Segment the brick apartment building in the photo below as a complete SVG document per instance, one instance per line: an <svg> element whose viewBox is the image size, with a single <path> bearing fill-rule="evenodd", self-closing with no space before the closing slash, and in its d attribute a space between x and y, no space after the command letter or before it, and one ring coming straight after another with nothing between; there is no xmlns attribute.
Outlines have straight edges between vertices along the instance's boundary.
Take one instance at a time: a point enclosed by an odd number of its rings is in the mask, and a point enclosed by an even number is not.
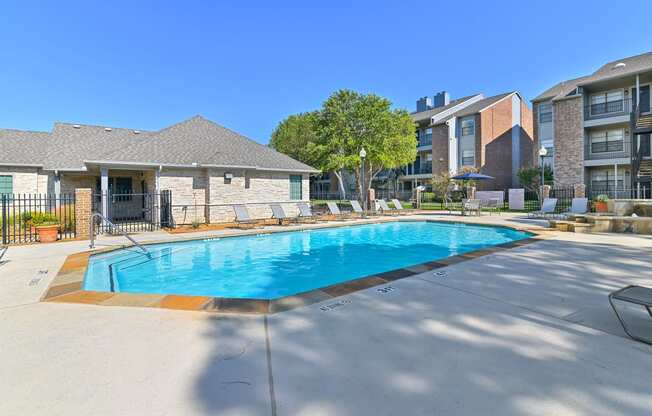
<svg viewBox="0 0 652 416"><path fill-rule="evenodd" d="M652 130L652 123L650 87L652 83L652 52L606 63L592 74L561 82L548 89L532 100L533 105L535 141L549 150L544 162L554 168L555 185L567 186L583 182L593 195L604 193L614 196L618 190L618 197L627 197L637 193L649 197L652 183L652 156L650 146L650 134Z"/></svg>
<svg viewBox="0 0 652 416"><path fill-rule="evenodd" d="M404 189L409 190L418 185L428 185L433 176L446 172L454 175L466 167L472 167L496 179L477 184L480 189L503 189L518 185L517 173L520 168L534 164L537 147L533 138L532 113L522 95L515 91L489 97L478 94L452 100L446 91L437 94L433 97L423 97L417 101L417 109L411 115L416 124L418 155L415 162L405 168L399 178Z"/></svg>

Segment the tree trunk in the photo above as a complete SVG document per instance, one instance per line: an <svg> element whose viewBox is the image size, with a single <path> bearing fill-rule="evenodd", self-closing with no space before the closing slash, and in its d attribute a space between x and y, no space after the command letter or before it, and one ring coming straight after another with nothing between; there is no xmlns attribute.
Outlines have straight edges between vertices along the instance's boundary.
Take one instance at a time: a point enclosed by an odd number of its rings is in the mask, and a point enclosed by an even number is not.
<svg viewBox="0 0 652 416"><path fill-rule="evenodd" d="M346 191L344 187L342 171L340 170L341 171L336 171L332 172L336 175L338 182L338 186L340 194L340 198L343 200L346 199Z"/></svg>

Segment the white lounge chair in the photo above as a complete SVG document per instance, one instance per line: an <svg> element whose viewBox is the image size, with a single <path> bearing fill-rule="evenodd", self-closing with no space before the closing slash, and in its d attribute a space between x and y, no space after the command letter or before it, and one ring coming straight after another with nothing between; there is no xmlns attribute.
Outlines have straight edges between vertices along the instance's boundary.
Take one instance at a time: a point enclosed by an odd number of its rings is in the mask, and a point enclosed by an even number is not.
<svg viewBox="0 0 652 416"><path fill-rule="evenodd" d="M642 342L652 345L652 338L635 335L627 325L625 321L617 309L614 300L637 305L643 307L652 318L652 288L648 288L640 286L630 285L609 294L608 298L612 308L627 335L636 340Z"/></svg>
<svg viewBox="0 0 652 416"><path fill-rule="evenodd" d="M383 214L393 215L400 215L400 214L397 209L393 209L388 206L387 202L383 199L382 199L377 200L377 201L380 207L380 209Z"/></svg>
<svg viewBox="0 0 652 416"><path fill-rule="evenodd" d="M299 220L305 222L316 222L318 218L313 214L310 206L306 203L302 202L297 204L297 205L299 209Z"/></svg>
<svg viewBox="0 0 652 416"><path fill-rule="evenodd" d="M247 209L245 205L241 204L232 205L235 213L235 219L236 225L240 228L253 228L258 225L258 221L251 218Z"/></svg>
<svg viewBox="0 0 652 416"><path fill-rule="evenodd" d="M296 217L288 217L280 204L269 204L272 211L272 218L277 219L279 225L287 225L298 220Z"/></svg>
<svg viewBox="0 0 652 416"><path fill-rule="evenodd" d="M543 217L544 218L549 215L554 215L556 208L557 202L557 198L546 198L543 202L541 210L530 212L528 213L528 217L532 217L539 218Z"/></svg>
<svg viewBox="0 0 652 416"><path fill-rule="evenodd" d="M398 212L402 214L410 214L414 212L416 210L409 208L404 208L401 203L398 199L391 199L391 201Z"/></svg>
<svg viewBox="0 0 652 416"><path fill-rule="evenodd" d="M350 214L349 216L348 213L343 213L339 208L339 207L336 202L332 201L328 201L330 202L327 202L327 206L330 212L336 219L340 220L344 220L350 218Z"/></svg>
<svg viewBox="0 0 652 416"><path fill-rule="evenodd" d="M570 211L565 212L559 215L567 217L586 214L588 211L588 198L573 198Z"/></svg>
<svg viewBox="0 0 652 416"><path fill-rule="evenodd" d="M361 217L365 215L374 215L377 213L373 212L365 212L362 208L358 200L349 200L350 203L354 213L360 215Z"/></svg>

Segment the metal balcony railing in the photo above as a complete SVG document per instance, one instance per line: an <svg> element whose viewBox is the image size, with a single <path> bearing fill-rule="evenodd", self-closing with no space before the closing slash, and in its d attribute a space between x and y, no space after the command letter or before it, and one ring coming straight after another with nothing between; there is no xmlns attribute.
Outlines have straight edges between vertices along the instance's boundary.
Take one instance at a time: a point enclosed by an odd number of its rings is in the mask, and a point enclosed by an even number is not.
<svg viewBox="0 0 652 416"><path fill-rule="evenodd" d="M605 141L589 143L585 144L585 160L599 160L604 159L627 158L631 157L631 141L618 140L616 141Z"/></svg>
<svg viewBox="0 0 652 416"><path fill-rule="evenodd" d="M423 163L412 165L407 166L404 171L404 175L413 175L432 174L432 162L424 162Z"/></svg>
<svg viewBox="0 0 652 416"><path fill-rule="evenodd" d="M584 116L585 120L590 120L603 118L629 114L632 110L632 99L623 99L619 100L607 101L602 103L590 104L584 106Z"/></svg>

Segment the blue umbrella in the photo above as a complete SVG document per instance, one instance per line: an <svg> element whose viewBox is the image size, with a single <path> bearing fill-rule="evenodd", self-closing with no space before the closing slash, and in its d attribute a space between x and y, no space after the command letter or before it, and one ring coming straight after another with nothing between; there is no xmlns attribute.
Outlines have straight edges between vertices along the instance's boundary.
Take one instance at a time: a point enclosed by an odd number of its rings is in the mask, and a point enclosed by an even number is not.
<svg viewBox="0 0 652 416"><path fill-rule="evenodd" d="M484 180L495 179L494 177L478 173L472 172L468 172L452 177L452 179L457 180Z"/></svg>

